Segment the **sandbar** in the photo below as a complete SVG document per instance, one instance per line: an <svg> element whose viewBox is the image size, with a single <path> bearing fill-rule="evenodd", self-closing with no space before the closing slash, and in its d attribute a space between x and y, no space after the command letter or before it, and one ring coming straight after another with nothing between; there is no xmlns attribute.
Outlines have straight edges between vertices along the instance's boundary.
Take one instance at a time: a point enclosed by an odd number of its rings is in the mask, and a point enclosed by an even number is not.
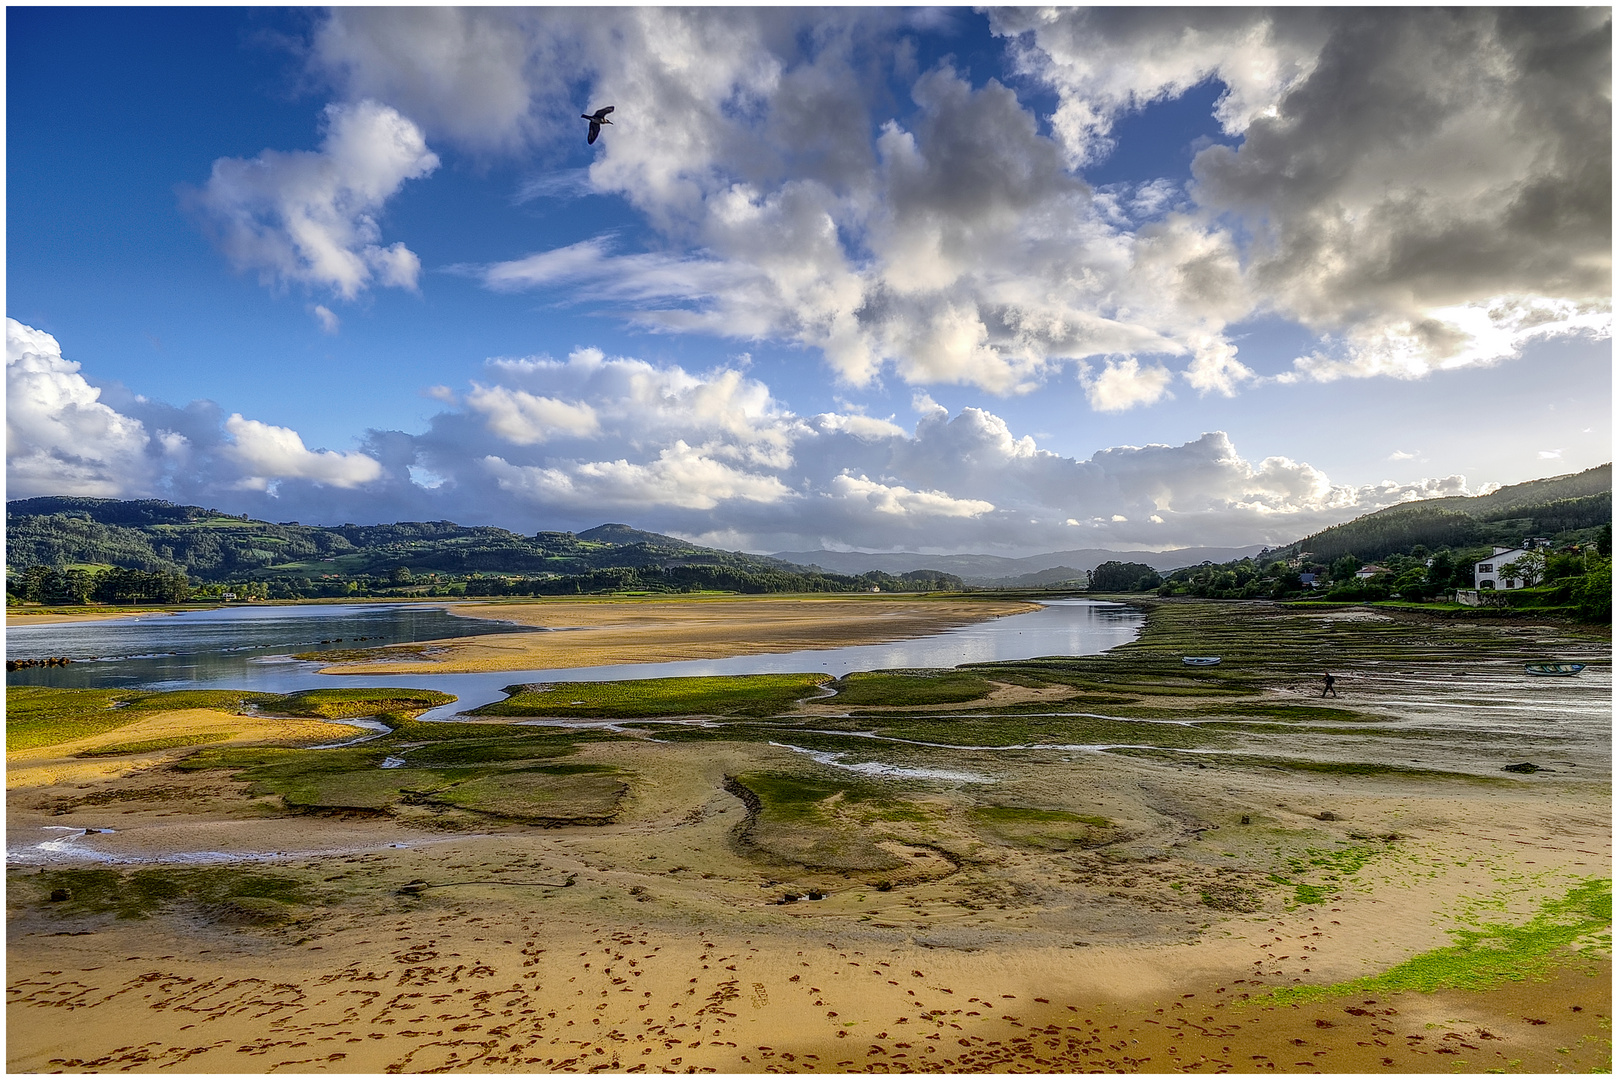
<svg viewBox="0 0 1618 1080"><path fill-rule="evenodd" d="M882 643L923 637L983 620L1037 610L1039 605L1020 601L949 599L901 599L876 596L736 598L568 600L451 605L446 609L456 615L517 623L559 632L478 636L371 650L356 650L321 673L350 675L463 673L681 661Z"/></svg>
<svg viewBox="0 0 1618 1080"><path fill-rule="evenodd" d="M165 609L121 610L109 609L105 611L74 613L49 613L7 612L6 627L21 627L54 624L103 621L144 616L171 615L177 612Z"/></svg>

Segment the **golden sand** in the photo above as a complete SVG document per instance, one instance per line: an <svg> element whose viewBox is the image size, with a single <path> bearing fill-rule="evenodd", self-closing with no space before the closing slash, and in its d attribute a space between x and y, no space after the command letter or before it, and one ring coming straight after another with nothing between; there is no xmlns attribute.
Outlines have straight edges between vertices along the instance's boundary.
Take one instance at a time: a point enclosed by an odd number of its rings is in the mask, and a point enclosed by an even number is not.
<svg viewBox="0 0 1618 1080"><path fill-rule="evenodd" d="M1471 785L1177 767L1117 758L1028 768L1004 779L1001 799L1045 806L1076 790L1142 830L1133 849L1160 854L1122 863L1104 854L993 846L883 892L845 875L773 862L737 841L746 808L721 786L726 775L794 765L789 750L755 743L656 744L632 740L587 745L576 758L633 772L635 794L613 826L541 829L493 823L480 835L447 833L427 820L280 815L221 775L144 770L54 783L21 758L9 780L11 846L45 826L117 829L80 841L98 851L145 858L183 850L256 854L255 868L296 877L342 900L302 908L288 925L240 925L191 907L137 923L25 905L28 870L13 871L8 946L8 1067L14 1071L783 1071L1448 1071L1604 1069L1610 1050L1610 963L1600 955L1557 969L1549 979L1482 992L1340 996L1296 1007L1254 1004L1270 988L1353 980L1440 945L1469 901L1498 896L1517 913L1610 866L1610 812L1599 784ZM1223 881L1219 856L1260 835L1302 831L1333 837L1395 833L1403 839L1327 905L1268 903L1244 914L1209 909L1196 894ZM1252 813L1254 829L1191 830L1160 812L1193 813ZM197 710L122 739L242 722ZM775 904L783 887L823 889L824 900ZM1323 824L1314 813L1324 801L1339 817Z"/></svg>
<svg viewBox="0 0 1618 1080"><path fill-rule="evenodd" d="M1037 610L1036 604L1013 601L949 599L900 599L877 596L748 599L743 598L551 600L517 603L457 604L448 608L453 614L551 629L557 633L490 635L355 652L353 662L333 664L322 672L347 675L460 673L666 662L863 645L917 638L991 618Z"/></svg>
<svg viewBox="0 0 1618 1080"><path fill-rule="evenodd" d="M121 777L164 765L174 756L174 750L157 750L129 755L82 757L77 755L137 744L191 737L214 744L306 744L340 740L364 734L353 726L319 720L246 716L207 709L189 709L151 715L113 730L41 748L7 752L7 789L32 789Z"/></svg>
<svg viewBox="0 0 1618 1080"><path fill-rule="evenodd" d="M109 609L104 611L77 613L58 613L6 612L6 627L22 627L51 624L100 621L147 616L156 616L174 614L168 611L151 609L130 611Z"/></svg>

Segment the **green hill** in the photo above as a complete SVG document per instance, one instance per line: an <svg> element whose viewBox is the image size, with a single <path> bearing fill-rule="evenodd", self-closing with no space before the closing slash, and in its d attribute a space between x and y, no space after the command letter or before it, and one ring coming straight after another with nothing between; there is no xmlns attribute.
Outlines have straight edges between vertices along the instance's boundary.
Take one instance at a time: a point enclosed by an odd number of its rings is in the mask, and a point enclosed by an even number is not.
<svg viewBox="0 0 1618 1080"><path fill-rule="evenodd" d="M106 567L215 584L257 582L268 597L367 595L431 591L431 595L492 595L631 590L830 591L961 588L959 579L943 573L836 575L766 557L709 548L619 524L607 524L582 533L540 532L528 537L493 527L468 527L445 521L327 527L268 522L155 500L126 501L70 497L44 497L7 503L7 586L32 572L42 594L89 590L65 580L77 568Z"/></svg>
<svg viewBox="0 0 1618 1080"><path fill-rule="evenodd" d="M1472 497L1444 497L1386 508L1312 535L1264 555L1267 560L1308 553L1316 563L1329 563L1346 555L1373 562L1423 545L1431 552L1444 548L1455 550L1517 544L1526 537L1543 537L1559 544L1593 540L1603 526L1610 526L1612 518L1611 463L1584 471L1510 486L1485 495Z"/></svg>

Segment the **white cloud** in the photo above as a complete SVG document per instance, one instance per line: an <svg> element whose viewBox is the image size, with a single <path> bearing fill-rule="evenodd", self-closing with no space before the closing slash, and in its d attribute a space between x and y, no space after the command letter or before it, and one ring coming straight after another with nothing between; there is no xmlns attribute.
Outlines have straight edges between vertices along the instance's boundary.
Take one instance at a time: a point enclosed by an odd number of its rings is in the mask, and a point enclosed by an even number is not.
<svg viewBox="0 0 1618 1080"><path fill-rule="evenodd" d="M422 433L367 431L357 451L310 450L297 432L199 402L180 409L138 398L114 411L48 335L8 322L8 451L12 494L152 495L298 520L455 520L520 528L587 528L609 515L652 529L766 551L821 546L1019 553L1093 545L1122 548L1283 543L1381 507L1419 498L1471 494L1462 476L1358 485L1336 484L1317 467L1278 454L1251 461L1220 431L1176 445L1114 446L1082 458L1053 454L988 410L966 407L953 415L921 395L913 429L848 410L798 417L775 400L766 384L731 367L699 373L581 348L562 361L543 357L489 361L482 378L460 393L439 387L443 408Z"/></svg>
<svg viewBox="0 0 1618 1080"><path fill-rule="evenodd" d="M7 350L7 491L10 498L50 495L73 495L99 497L134 497L148 493L157 468L147 455L148 433L140 421L120 413L100 401L101 392L80 374L80 364L64 359L55 337L9 318L6 322ZM169 432L159 448L180 450Z"/></svg>
<svg viewBox="0 0 1618 1080"><path fill-rule="evenodd" d="M580 83L590 104L618 103L614 136L597 144L589 171L532 178L520 198L597 193L624 197L658 235L648 252L631 252L607 236L497 262L479 271L492 290L536 289L606 308L656 330L792 342L819 350L838 379L859 387L891 373L915 386L954 382L1004 394L1027 392L1061 369L1110 362L1090 391L1097 408L1133 408L1164 396L1163 371L1205 394L1234 395L1255 378L1226 336L1229 325L1263 315L1302 323L1321 340L1281 381L1385 375L1406 378L1513 358L1533 337L1607 333L1610 322L1610 26L1606 9L999 8L988 15L1020 74L1057 94L1048 129L1006 84L965 78L947 65L922 71L891 45L907 15L886 10L702 9L338 9L319 22L311 62L353 102L382 101L473 153L509 152L579 135ZM1213 113L1230 143L1200 150L1192 184L1150 177L1092 192L1082 172L1111 152L1119 119L1212 79L1223 88ZM907 84L914 109L887 102L893 80ZM390 280L414 280L403 255Z"/></svg>
<svg viewBox="0 0 1618 1080"><path fill-rule="evenodd" d="M599 430L600 424L594 409L587 404L572 403L497 386L487 387L474 383L466 401L471 408L486 415L489 430L517 445L534 445L559 435L588 436Z"/></svg>
<svg viewBox="0 0 1618 1080"><path fill-rule="evenodd" d="M901 485L872 481L863 475L856 477L843 473L831 479L829 494L832 498L859 505L862 510L884 515L899 516L973 518L993 511L996 507L986 500L958 499L940 491L913 491Z"/></svg>
<svg viewBox="0 0 1618 1080"><path fill-rule="evenodd" d="M1410 452L1396 449L1388 455L1388 460L1398 461L1414 459L1420 452Z"/></svg>
<svg viewBox="0 0 1618 1080"><path fill-rule="evenodd" d="M401 243L383 246L377 215L405 181L429 175L440 164L414 123L392 108L367 99L356 103L327 105L324 116L325 133L319 151L264 151L255 159L220 158L203 188L189 193L189 199L225 255L241 270L257 270L264 282L296 282L329 289L340 298L351 299L373 284L414 290L420 267L418 257Z"/></svg>
<svg viewBox="0 0 1618 1080"><path fill-rule="evenodd" d="M1166 395L1168 386L1173 376L1165 367L1157 366L1143 368L1133 357L1120 360L1108 360L1101 373L1088 379L1085 385L1087 394L1092 407L1100 411L1120 411L1156 402Z"/></svg>
<svg viewBox="0 0 1618 1080"><path fill-rule="evenodd" d="M269 482L289 478L306 479L341 488L352 488L380 478L383 469L378 461L362 453L343 453L327 450L309 451L296 431L243 418L239 413L231 415L224 425L225 431L234 438L234 443L229 452L243 467L246 474L241 481L242 486L262 489Z"/></svg>
<svg viewBox="0 0 1618 1080"><path fill-rule="evenodd" d="M515 466L500 457L490 456L483 462L503 490L574 510L604 508L710 510L733 500L772 504L792 496L790 490L775 477L750 473L715 459L677 439L673 446L661 450L655 460L640 465L626 460L564 463L551 467Z"/></svg>
<svg viewBox="0 0 1618 1080"><path fill-rule="evenodd" d="M312 306L310 310L325 333L330 334L338 333L341 325L339 317L324 305L317 304Z"/></svg>

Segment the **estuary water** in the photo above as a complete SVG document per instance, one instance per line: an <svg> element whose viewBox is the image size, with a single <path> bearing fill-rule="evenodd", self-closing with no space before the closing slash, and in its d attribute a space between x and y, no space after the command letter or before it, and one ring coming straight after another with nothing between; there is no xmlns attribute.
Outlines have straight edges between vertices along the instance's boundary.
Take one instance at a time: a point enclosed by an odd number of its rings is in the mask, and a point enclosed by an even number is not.
<svg viewBox="0 0 1618 1080"><path fill-rule="evenodd" d="M7 629L7 659L67 657L75 662L64 667L29 668L7 673L7 686L120 687L144 689L235 689L280 693L317 688L376 685L430 689L455 695L458 701L423 714L435 720L502 699L507 685L547 681L606 681L684 676L827 671L835 677L862 670L951 667L967 663L1095 654L1135 639L1144 621L1140 612L1123 605L1079 599L1046 600L1040 610L977 623L917 639L880 644L676 662L439 675L321 675L322 662L295 660L293 655L496 633L567 633L567 629L540 629L452 615L440 604L257 606Z"/></svg>

